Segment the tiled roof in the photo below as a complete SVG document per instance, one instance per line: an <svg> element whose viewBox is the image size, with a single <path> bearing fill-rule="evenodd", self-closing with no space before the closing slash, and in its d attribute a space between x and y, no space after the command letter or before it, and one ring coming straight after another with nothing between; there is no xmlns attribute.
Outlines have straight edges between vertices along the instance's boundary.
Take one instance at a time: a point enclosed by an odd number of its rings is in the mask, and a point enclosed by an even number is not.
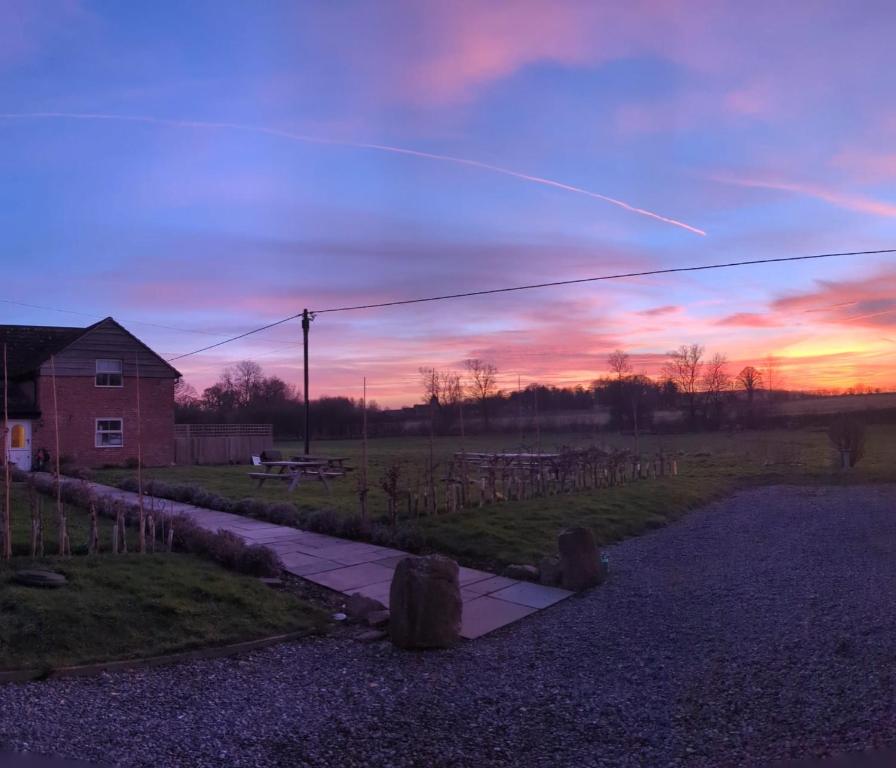
<svg viewBox="0 0 896 768"><path fill-rule="evenodd" d="M57 354L77 339L87 330L86 328L12 325L0 325L0 376L2 376L2 347L5 342L7 349L8 376L12 378L26 374L36 370L53 355Z"/></svg>

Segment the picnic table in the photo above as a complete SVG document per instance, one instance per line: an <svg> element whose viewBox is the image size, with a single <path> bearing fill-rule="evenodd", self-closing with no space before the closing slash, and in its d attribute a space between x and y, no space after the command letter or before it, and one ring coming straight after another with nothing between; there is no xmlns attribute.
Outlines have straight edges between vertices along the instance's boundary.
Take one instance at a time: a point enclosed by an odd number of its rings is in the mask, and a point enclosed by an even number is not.
<svg viewBox="0 0 896 768"><path fill-rule="evenodd" d="M290 483L288 489L291 493L305 479L318 479L330 493L328 478L343 477L350 468L344 466L345 457L304 457L290 460L281 460L261 461L257 464L265 468L264 472L249 472L249 478L256 480L258 489L268 480L278 480Z"/></svg>

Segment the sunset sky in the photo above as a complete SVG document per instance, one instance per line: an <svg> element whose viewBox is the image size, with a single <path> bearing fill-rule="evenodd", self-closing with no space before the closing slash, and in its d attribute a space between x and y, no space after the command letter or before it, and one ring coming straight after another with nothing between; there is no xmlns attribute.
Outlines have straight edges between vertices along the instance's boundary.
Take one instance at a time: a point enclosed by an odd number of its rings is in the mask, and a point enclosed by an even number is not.
<svg viewBox="0 0 896 768"><path fill-rule="evenodd" d="M312 309L691 264L896 247L896 88L892 52L896 11L892 3L510 2L89 2L85 0L0 0L0 260L0 322L82 326L110 314L168 358L308 308ZM417 401L419 366L459 367L466 357L493 359L505 385L585 383L606 372L606 354L618 346L631 352L638 372L657 374L666 350L693 341L729 356L732 372L774 353L790 387L896 386L896 255L881 255L609 282L317 317L312 330L312 394L359 394L364 375L376 400L389 405ZM248 357L293 383L301 378L300 326L296 321L175 364L200 391L226 366Z"/></svg>

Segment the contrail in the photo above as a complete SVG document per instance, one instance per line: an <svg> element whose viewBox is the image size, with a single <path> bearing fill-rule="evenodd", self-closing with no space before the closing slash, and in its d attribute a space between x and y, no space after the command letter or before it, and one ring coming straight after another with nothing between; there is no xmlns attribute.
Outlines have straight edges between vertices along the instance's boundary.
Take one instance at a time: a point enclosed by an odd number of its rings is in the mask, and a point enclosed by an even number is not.
<svg viewBox="0 0 896 768"><path fill-rule="evenodd" d="M386 152L476 168L534 183L559 189L607 202L630 212L672 225L702 236L706 235L705 231L681 221L630 204L615 198L543 177L527 174L476 160L381 144L324 138L261 126L233 123L159 118L150 116L63 112L33 112L29 113L0 113L0 119L52 119L99 120L140 123L182 128L231 130L261 134L307 143L349 147Z"/></svg>

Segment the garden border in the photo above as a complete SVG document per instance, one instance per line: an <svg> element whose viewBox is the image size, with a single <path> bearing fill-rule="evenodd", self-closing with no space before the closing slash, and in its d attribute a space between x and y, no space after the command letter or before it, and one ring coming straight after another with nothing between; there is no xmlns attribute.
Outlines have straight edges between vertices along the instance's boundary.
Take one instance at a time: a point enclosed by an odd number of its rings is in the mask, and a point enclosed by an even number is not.
<svg viewBox="0 0 896 768"><path fill-rule="evenodd" d="M83 665L67 666L45 669L37 668L0 671L0 684L31 682L54 678L91 676L107 672L115 672L173 664L188 661L202 660L229 656L261 649L281 643L289 642L307 637L316 633L304 631L295 632L228 644L141 658L116 660Z"/></svg>

